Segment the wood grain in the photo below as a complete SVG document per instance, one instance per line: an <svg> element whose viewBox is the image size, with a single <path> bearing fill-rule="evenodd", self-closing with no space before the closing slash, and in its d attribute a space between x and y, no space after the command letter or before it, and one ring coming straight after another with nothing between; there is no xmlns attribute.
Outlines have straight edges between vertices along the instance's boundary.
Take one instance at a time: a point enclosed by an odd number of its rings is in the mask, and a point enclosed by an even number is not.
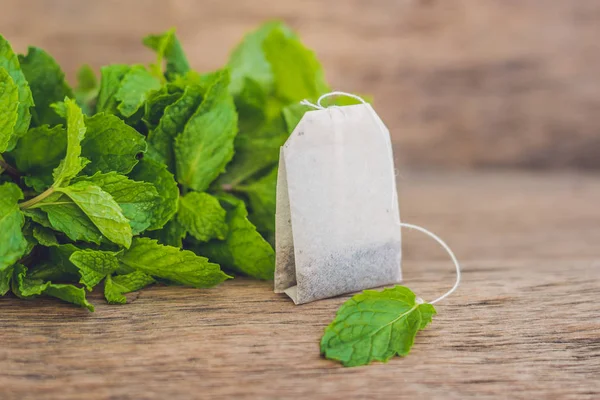
<svg viewBox="0 0 600 400"><path fill-rule="evenodd" d="M429 328L419 334L410 356L364 367L347 369L319 357L318 343L323 330L347 296L296 306L283 295L274 295L270 283L238 279L209 290L155 287L133 294L129 305L106 306L97 292L92 296L98 310L93 314L50 299L24 301L9 297L0 298L0 399L131 399L246 398L361 399L365 398L490 399L595 399L600 398L600 310L597 303L600 293L600 218L600 181L598 175L481 173L444 175L406 172L400 183L403 220L426 226L443 235L463 262L464 282L457 293L438 307L439 314ZM449 288L454 278L450 263L435 244L411 232L405 232L405 283L427 300Z"/></svg>
<svg viewBox="0 0 600 400"><path fill-rule="evenodd" d="M223 66L230 50L245 33L267 19L281 18L298 30L305 42L314 49L325 66L329 80L336 89L373 95L378 110L391 129L394 139L406 165L435 165L467 168L485 166L515 166L531 168L600 168L600 118L596 115L600 105L600 40L600 3L596 0L392 0L331 2L318 0L236 0L234 6L229 2L209 0L3 0L0 16L0 32L11 40L21 52L32 44L45 48L59 60L72 80L79 64L89 63L95 67L114 62L150 62L153 56L139 42L144 35L176 26L194 67L204 71Z"/></svg>

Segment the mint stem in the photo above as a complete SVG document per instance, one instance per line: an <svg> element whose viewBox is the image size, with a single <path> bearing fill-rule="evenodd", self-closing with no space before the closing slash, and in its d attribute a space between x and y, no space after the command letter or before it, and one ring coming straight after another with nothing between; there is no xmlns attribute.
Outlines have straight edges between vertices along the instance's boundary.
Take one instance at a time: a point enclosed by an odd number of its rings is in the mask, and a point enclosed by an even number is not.
<svg viewBox="0 0 600 400"><path fill-rule="evenodd" d="M30 208L36 204L42 201L53 193L54 193L54 187L50 187L50 188L43 192L37 196L24 202L19 204L20 209L25 209Z"/></svg>

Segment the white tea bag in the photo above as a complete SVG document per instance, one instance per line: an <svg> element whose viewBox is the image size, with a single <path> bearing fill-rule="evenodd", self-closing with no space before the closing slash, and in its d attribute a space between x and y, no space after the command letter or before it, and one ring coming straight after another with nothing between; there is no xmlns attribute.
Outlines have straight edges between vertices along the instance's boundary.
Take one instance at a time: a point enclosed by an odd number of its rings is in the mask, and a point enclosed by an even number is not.
<svg viewBox="0 0 600 400"><path fill-rule="evenodd" d="M288 294L297 305L346 293L401 282L401 233L392 150L389 132L369 104L351 105L306 112L281 150L277 186L275 292Z"/></svg>

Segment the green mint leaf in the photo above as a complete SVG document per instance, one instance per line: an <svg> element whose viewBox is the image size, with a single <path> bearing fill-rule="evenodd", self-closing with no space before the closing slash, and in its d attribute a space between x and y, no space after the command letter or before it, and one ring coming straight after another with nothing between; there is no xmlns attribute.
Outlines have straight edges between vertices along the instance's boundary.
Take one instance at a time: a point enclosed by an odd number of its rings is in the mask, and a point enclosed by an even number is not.
<svg viewBox="0 0 600 400"><path fill-rule="evenodd" d="M260 232L267 233L275 233L276 192L278 168L274 167L269 173L255 181L244 185L240 185L236 187L237 191L242 192L247 196L251 211L249 215L250 221L254 224Z"/></svg>
<svg viewBox="0 0 600 400"><path fill-rule="evenodd" d="M12 283L12 290L14 294L21 298L27 298L40 295L46 295L58 298L64 301L72 303L88 309L90 311L94 311L94 306L87 301L84 289L76 287L72 285L64 284L55 284L49 281L44 281L40 279L33 279L27 276L27 269L24 265L17 264L14 271Z"/></svg>
<svg viewBox="0 0 600 400"><path fill-rule="evenodd" d="M107 66L101 68L101 76L100 87L96 107L96 113L105 112L115 114L117 113L117 109L119 102L115 97L121 86L121 82L127 73L130 71L131 67L127 65L115 64Z"/></svg>
<svg viewBox="0 0 600 400"><path fill-rule="evenodd" d="M198 288L206 288L213 287L230 277L222 272L219 265L208 262L206 258L197 256L193 252L159 244L154 240L146 238L134 238L130 249L119 256L119 260L123 265L132 269L143 272L154 277L168 280L173 282Z"/></svg>
<svg viewBox="0 0 600 400"><path fill-rule="evenodd" d="M67 196L60 193L55 193L37 205L40 209L25 209L26 215L42 225L47 226L45 219L48 221L49 226L53 229L65 233L72 241L83 241L91 243L100 244L102 240L103 235L94 223L78 205Z"/></svg>
<svg viewBox="0 0 600 400"><path fill-rule="evenodd" d="M151 93L148 98L144 106L144 115L143 119L150 131L149 135L156 128L164 114L166 108L174 103L182 97L182 93L178 91L170 94L164 86L162 89Z"/></svg>
<svg viewBox="0 0 600 400"><path fill-rule="evenodd" d="M241 91L235 97L235 102L239 117L238 125L240 132L249 132L257 130L267 121L268 115L268 99L266 94L258 83L250 78L246 77Z"/></svg>
<svg viewBox="0 0 600 400"><path fill-rule="evenodd" d="M149 35L143 39L143 44L153 50L157 52L157 58L156 67L160 69L164 58L167 62L167 66L166 70L167 74L177 74L182 75L188 72L190 68L189 64L181 45L175 34L175 30L172 29L164 33L156 35Z"/></svg>
<svg viewBox="0 0 600 400"><path fill-rule="evenodd" d="M433 315L437 314L437 313L433 305L426 303L422 303L424 304L420 304L418 308L421 314L421 324L419 328L421 330L425 328L426 326L432 322Z"/></svg>
<svg viewBox="0 0 600 400"><path fill-rule="evenodd" d="M274 21L266 23L257 30L246 35L243 40L233 51L228 62L228 67L231 72L231 92L236 94L242 91L246 78L251 78L256 82L264 89L265 93L271 93L275 85L275 81L272 69L263 49L263 42L274 32L281 32L285 37L294 38L293 32L282 23Z"/></svg>
<svg viewBox="0 0 600 400"><path fill-rule="evenodd" d="M6 70L12 79L14 83L18 88L18 100L17 111L18 117L13 131L14 133L7 148L0 147L0 153L6 150L11 150L15 147L16 142L29 128L31 118L30 109L34 104L32 94L27 81L21 69L17 55L13 51L9 43L4 37L0 35L0 67Z"/></svg>
<svg viewBox="0 0 600 400"><path fill-rule="evenodd" d="M152 209L151 225L146 229L151 230L157 230L162 228L177 212L179 200L179 189L173 175L167 169L165 165L156 162L152 160L143 159L132 171L129 175L132 180L152 183L162 200Z"/></svg>
<svg viewBox="0 0 600 400"><path fill-rule="evenodd" d="M148 157L154 160L165 164L172 170L174 170L174 145L175 137L180 133L184 131L184 128L190 119L194 114L202 102L204 90L198 85L192 85L187 87L178 100L165 108L156 128L150 131L148 137Z"/></svg>
<svg viewBox="0 0 600 400"><path fill-rule="evenodd" d="M183 247L183 240L186 236L187 232L186 228L179 223L177 218L173 218L168 222L166 223L162 229L146 232L145 235L150 238L155 239L161 244L175 247L179 248Z"/></svg>
<svg viewBox="0 0 600 400"><path fill-rule="evenodd" d="M65 103L67 124L67 146L65 158L60 162L58 167L54 169L53 173L54 183L54 187L59 187L64 184L68 184L70 180L76 176L85 166L88 161L84 158L80 157L82 149L81 144L86 131L83 115L81 110L77 105L74 100L69 99L65 99Z"/></svg>
<svg viewBox="0 0 600 400"><path fill-rule="evenodd" d="M115 99L120 102L117 108L123 117L131 117L143 106L147 98L152 91L160 89L161 85L160 81L149 72L144 66L138 65L133 65L130 69L123 77L120 83L120 87L115 94Z"/></svg>
<svg viewBox="0 0 600 400"><path fill-rule="evenodd" d="M93 287L102 281L107 275L111 274L117 270L119 266L119 262L117 258L118 253L105 251L87 249L73 252L69 259L71 263L77 267L81 276L79 283L83 284L87 289L91 291Z"/></svg>
<svg viewBox="0 0 600 400"><path fill-rule="evenodd" d="M314 53L308 49L296 37L290 37L280 30L274 30L264 39L263 48L266 58L270 64L275 79L275 93L278 98L288 102L296 102L306 98L313 99L324 93L328 92L329 88L325 81L322 68Z"/></svg>
<svg viewBox="0 0 600 400"><path fill-rule="evenodd" d="M0 232L2 232L3 238L0 247L0 272L14 264L26 253L28 246L27 241L22 232L25 221L24 216L20 210L18 203L19 200L23 199L23 194L17 185L10 183L5 183L0 186Z"/></svg>
<svg viewBox="0 0 600 400"><path fill-rule="evenodd" d="M82 142L82 154L91 162L84 168L84 173L91 175L97 172L111 172L113 171L124 174L129 173L138 162L138 156L146 151L146 144L144 136L139 133L119 118L113 115L101 113L90 118L86 118L85 123L87 130L85 134L85 138Z"/></svg>
<svg viewBox="0 0 600 400"><path fill-rule="evenodd" d="M50 106L51 104L62 101L65 97L73 97L73 92L66 82L64 73L54 58L42 49L34 47L29 47L27 55L19 57L22 70L30 86L31 92L35 103L35 107L32 112L32 123L38 126L45 124L54 125L62 123L62 119Z"/></svg>
<svg viewBox="0 0 600 400"><path fill-rule="evenodd" d="M191 192L180 198L180 203L177 215L177 220L183 228L199 241L207 241L216 238L224 241L228 231L228 226L226 222L226 212L216 198L206 193Z"/></svg>
<svg viewBox="0 0 600 400"><path fill-rule="evenodd" d="M153 184L146 182L140 182L132 180L115 172L111 172L106 174L98 173L90 177L81 177L77 181L82 181L99 187L110 195L117 203L120 207L124 216L129 220L134 235L141 233L145 230L152 224L154 216L155 208L160 207L161 198Z"/></svg>
<svg viewBox="0 0 600 400"><path fill-rule="evenodd" d="M3 269L0 270L0 296L4 296L10 289L11 280L13 275L14 265L11 265Z"/></svg>
<svg viewBox="0 0 600 400"><path fill-rule="evenodd" d="M45 125L28 130L30 131L20 138L16 147L10 154L14 161L16 167L21 173L26 174L26 184L31 187L40 192L46 189L53 184L54 180L51 172L59 165L61 160L65 157L67 145L67 134L65 129L60 124L51 128Z"/></svg>
<svg viewBox="0 0 600 400"><path fill-rule="evenodd" d="M58 246L60 245L56 236L54 232L50 229L46 227L37 225L33 227L33 233L32 231L33 236L38 243L43 246L48 247Z"/></svg>
<svg viewBox="0 0 600 400"><path fill-rule="evenodd" d="M237 116L233 100L227 89L229 78L228 72L225 70L215 74L214 83L209 88L201 105L188 122L183 131L176 137L175 144L177 179L183 185L200 192L206 190L210 184L224 169L233 156L233 144L237 129Z"/></svg>
<svg viewBox="0 0 600 400"><path fill-rule="evenodd" d="M92 115L95 107L96 98L97 98L99 90L98 82L95 73L89 65L84 65L77 71L77 80L78 84L74 91L75 98L82 109L85 115Z"/></svg>
<svg viewBox="0 0 600 400"><path fill-rule="evenodd" d="M5 68L0 68L0 107L3 111L0 117L0 153L3 153L7 149L12 138L14 130L18 120L18 104L19 89Z"/></svg>
<svg viewBox="0 0 600 400"><path fill-rule="evenodd" d="M321 342L321 352L327 358L340 361L345 367L365 365L373 361L379 361L386 362L395 355L406 356L412 347L417 332L424 327L422 311L426 314L425 318L431 320L431 315L436 312L431 304L426 307L417 301L415 294L407 288L402 286L397 286L381 291L367 290L354 296L340 307L334 320L326 329Z"/></svg>
<svg viewBox="0 0 600 400"><path fill-rule="evenodd" d="M150 276L140 271L135 271L129 274L113 276L109 275L106 278L104 288L104 294L106 299L109 304L126 304L127 300L124 294L139 290L151 284L155 283L155 280Z"/></svg>
<svg viewBox="0 0 600 400"><path fill-rule="evenodd" d="M268 280L273 279L275 260L274 250L256 230L255 226L248 220L246 208L244 202L232 196L223 196L222 203L227 210L227 221L229 228L228 234L224 241L214 240L207 243L196 245L195 250L200 254L206 255L210 259L236 271L255 278Z"/></svg>
<svg viewBox="0 0 600 400"><path fill-rule="evenodd" d="M131 244L132 234L132 230L128 219L123 216L122 211L118 204L109 194L98 187L86 182L78 182L69 186L55 189L68 197L79 207L102 234L106 238L114 243L128 248ZM50 212L46 208L42 208L48 213L51 223L52 220Z"/></svg>

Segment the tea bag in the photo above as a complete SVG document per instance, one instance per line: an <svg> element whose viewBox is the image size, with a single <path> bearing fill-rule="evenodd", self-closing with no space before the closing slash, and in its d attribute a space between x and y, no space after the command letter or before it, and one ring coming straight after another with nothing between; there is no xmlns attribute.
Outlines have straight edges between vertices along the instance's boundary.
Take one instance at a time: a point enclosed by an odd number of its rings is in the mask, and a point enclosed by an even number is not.
<svg viewBox="0 0 600 400"><path fill-rule="evenodd" d="M313 105L317 110L307 111L280 151L277 188L275 292L288 294L296 304L300 304L374 287L401 282L401 232L392 149L388 131L371 106L364 103L357 105L325 108Z"/></svg>

